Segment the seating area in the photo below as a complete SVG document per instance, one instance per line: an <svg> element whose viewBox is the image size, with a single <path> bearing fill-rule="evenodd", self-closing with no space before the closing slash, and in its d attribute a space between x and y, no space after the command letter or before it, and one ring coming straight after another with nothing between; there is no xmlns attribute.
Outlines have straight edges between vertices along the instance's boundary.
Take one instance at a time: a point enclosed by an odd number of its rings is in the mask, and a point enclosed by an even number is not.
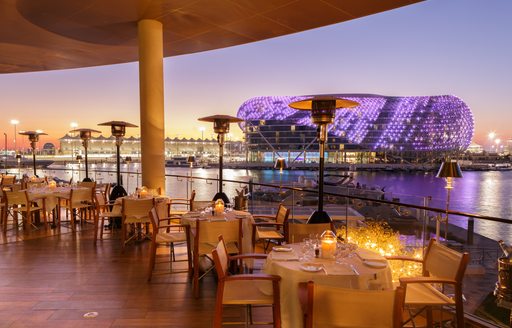
<svg viewBox="0 0 512 328"><path fill-rule="evenodd" d="M262 322L264 326L283 327L334 327L344 322L346 326L370 327L372 322L379 322L381 327L420 326L434 327L437 319L444 323L451 318L460 327L464 326L462 299L462 282L469 255L457 252L431 240L423 260L391 256L387 260L415 261L423 265L423 277L400 279L398 287L392 285L389 266L382 256L363 249L349 250L354 255L339 263L334 261L335 249L330 257L318 239L324 230L333 230L332 224L305 224L289 219L289 210L280 203L274 210L277 215L259 216L271 221L256 221L257 216L243 211L227 211L220 215L188 210L181 215L172 212L170 199L157 194L143 198L123 197L115 203L108 203L103 194L93 188L79 187L69 191L68 197L58 197L57 215L46 210L46 202L38 203L36 198L18 208L9 197L17 193L30 197L27 191L4 191L7 216L14 210L27 212L28 205L41 214L41 221L36 225L30 216L20 216L20 222L35 229L21 228L10 218L11 232L3 228L2 246L5 256L0 261L0 268L16 267L7 273L0 292L17 311L10 311L0 300L0 317L5 314L8 322L18 325L73 325L92 315L95 324L114 326L149 325L192 327L221 327L225 321L248 327ZM50 229L46 214L59 218L69 214L69 222ZM311 253L307 259L303 240L307 240L321 249L321 255ZM444 295L430 283L447 283L454 298ZM265 238L258 228L278 227L273 236ZM108 222L112 223L117 218L121 218L121 229L112 229L106 234ZM31 306L25 309L22 295L31 295ZM375 304L371 315L365 314L371 301ZM340 303L351 315L336 311ZM31 255L31 259L18 258L19 252ZM31 236L25 239L8 239L15 235ZM83 192L83 197L76 201L73 194ZM77 256L84 260L75 262L68 259ZM27 271L21 277L19 267ZM445 305L454 307L453 313ZM179 317L171 315L179 310ZM90 225L87 218L94 218ZM366 261L373 265L365 266Z"/></svg>

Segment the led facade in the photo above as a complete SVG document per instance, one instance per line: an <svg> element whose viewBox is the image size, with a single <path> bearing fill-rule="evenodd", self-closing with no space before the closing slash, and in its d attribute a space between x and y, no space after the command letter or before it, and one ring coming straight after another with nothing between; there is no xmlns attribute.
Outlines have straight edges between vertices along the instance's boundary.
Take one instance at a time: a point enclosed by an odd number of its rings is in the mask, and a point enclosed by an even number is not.
<svg viewBox="0 0 512 328"><path fill-rule="evenodd" d="M335 119L329 130L328 151L350 149L371 152L380 152L410 154L439 154L454 153L466 150L472 139L474 126L473 117L469 108L460 98L451 95L402 97L358 94L337 94L332 96L357 101L360 105L354 108L337 110ZM274 152L310 150L318 149L312 142L316 136L316 126L311 121L309 112L298 111L289 107L289 103L311 97L312 96L269 96L252 98L243 103L238 112L237 116L245 121L240 124L245 133L249 152Z"/></svg>

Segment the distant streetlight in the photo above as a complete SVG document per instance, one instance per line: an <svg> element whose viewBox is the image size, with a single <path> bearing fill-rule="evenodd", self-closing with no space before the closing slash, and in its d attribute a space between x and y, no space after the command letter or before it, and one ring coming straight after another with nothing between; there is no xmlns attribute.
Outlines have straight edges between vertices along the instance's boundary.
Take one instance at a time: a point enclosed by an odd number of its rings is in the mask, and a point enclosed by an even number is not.
<svg viewBox="0 0 512 328"><path fill-rule="evenodd" d="M19 123L20 123L19 120L15 119L13 119L9 122L14 126L14 147L13 147L15 151L15 153L17 153L16 140L16 128Z"/></svg>
<svg viewBox="0 0 512 328"><path fill-rule="evenodd" d="M493 131L492 131L488 133L488 137L490 140L494 140L496 137L496 133Z"/></svg>

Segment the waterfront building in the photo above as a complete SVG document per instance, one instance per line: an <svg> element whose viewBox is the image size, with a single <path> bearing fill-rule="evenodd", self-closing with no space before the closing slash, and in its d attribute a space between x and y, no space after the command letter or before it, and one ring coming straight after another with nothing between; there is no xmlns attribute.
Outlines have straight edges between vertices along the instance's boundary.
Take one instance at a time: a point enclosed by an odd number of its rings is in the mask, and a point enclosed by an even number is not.
<svg viewBox="0 0 512 328"><path fill-rule="evenodd" d="M214 162L217 161L219 149L217 139L185 138L170 138L168 137L164 139L165 145L165 157L168 158L191 155L199 157L205 157ZM88 154L92 156L97 155L104 157L116 154L115 138L112 136L108 137L100 136L91 138L89 143ZM70 155L73 159L76 155L83 154L83 150L82 141L78 135L67 134L59 139L60 145L59 155ZM132 137L124 138L121 148L122 154L128 155L132 155L132 157L137 158L141 152L141 146L140 137ZM228 139L225 147L227 152L234 156L228 156L228 160L231 158L238 158L245 155L244 147L242 142Z"/></svg>
<svg viewBox="0 0 512 328"><path fill-rule="evenodd" d="M467 149L473 136L474 123L472 114L469 108L460 98L450 95L402 97L365 94L337 94L333 96L355 101L361 104L353 109L339 109L328 135L326 161L335 163L405 162L426 162L441 159L449 155L459 155ZM240 125L244 131L247 144L248 157L250 161L273 161L277 157L287 158L289 162L315 162L319 159L316 126L310 121L310 112L293 110L287 104L312 96L263 96L249 99L240 106L237 116L245 120Z"/></svg>

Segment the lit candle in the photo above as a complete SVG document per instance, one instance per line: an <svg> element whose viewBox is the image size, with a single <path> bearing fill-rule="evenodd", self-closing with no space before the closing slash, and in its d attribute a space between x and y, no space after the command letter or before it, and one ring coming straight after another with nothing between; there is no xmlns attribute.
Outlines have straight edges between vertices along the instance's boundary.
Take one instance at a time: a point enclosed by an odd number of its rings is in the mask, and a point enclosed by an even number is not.
<svg viewBox="0 0 512 328"><path fill-rule="evenodd" d="M56 182L53 180L48 183L48 187L51 189L55 189L56 187Z"/></svg>
<svg viewBox="0 0 512 328"><path fill-rule="evenodd" d="M144 198L147 197L148 193L147 188L143 186L144 187L141 187L139 194L140 198Z"/></svg>
<svg viewBox="0 0 512 328"><path fill-rule="evenodd" d="M337 241L336 235L331 231L327 230L322 233L320 240L321 238L321 257L327 259L335 258L334 257L336 249Z"/></svg>
<svg viewBox="0 0 512 328"><path fill-rule="evenodd" d="M336 248L336 244L337 244L335 240L327 239L321 241L321 254L322 258L333 258L335 254Z"/></svg>
<svg viewBox="0 0 512 328"><path fill-rule="evenodd" d="M215 215L221 215L224 211L224 202L220 199L218 199L215 203L214 207L214 211Z"/></svg>

